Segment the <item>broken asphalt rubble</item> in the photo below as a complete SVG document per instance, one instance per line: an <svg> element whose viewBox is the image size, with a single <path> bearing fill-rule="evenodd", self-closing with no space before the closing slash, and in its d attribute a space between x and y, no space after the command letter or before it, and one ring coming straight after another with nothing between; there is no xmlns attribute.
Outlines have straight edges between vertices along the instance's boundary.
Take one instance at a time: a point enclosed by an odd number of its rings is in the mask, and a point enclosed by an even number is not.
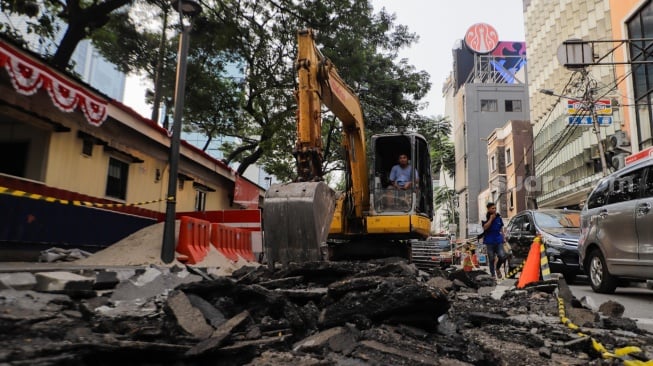
<svg viewBox="0 0 653 366"><path fill-rule="evenodd" d="M24 273L0 276L5 289L0 291L0 364L25 365L334 365L588 365L621 364L621 360L602 359L588 336L581 336L560 322L558 295L563 298L567 316L587 334L609 349L637 345L643 352L629 355L630 359L650 360L653 356L653 335L638 329L634 321L620 316L624 311L614 304L605 305L605 314L592 312L572 297L565 283L544 283L517 291L508 279L499 286L484 272L443 271L436 268L429 274L397 259L375 262L330 262L291 264L273 271L265 267L243 267L228 277L220 277L196 268L164 268L150 267L133 270ZM10 286L14 277L17 288Z"/></svg>

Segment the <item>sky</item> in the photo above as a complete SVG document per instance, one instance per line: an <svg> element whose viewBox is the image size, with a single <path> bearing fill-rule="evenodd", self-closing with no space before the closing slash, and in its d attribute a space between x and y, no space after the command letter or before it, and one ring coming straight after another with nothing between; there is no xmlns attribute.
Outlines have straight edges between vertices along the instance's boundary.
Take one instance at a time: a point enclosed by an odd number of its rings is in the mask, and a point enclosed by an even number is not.
<svg viewBox="0 0 653 366"><path fill-rule="evenodd" d="M427 97L428 107L421 113L427 116L444 115L444 100L441 93L443 84L453 67L452 49L457 40L463 39L468 28L477 23L486 23L493 26L497 31L500 41L525 41L522 5L522 0L455 0L451 1L439 0L371 0L376 10L385 7L387 12L396 14L395 23L406 25L410 31L416 33L420 38L418 42L411 47L400 52L400 57L408 59L410 64L414 65L417 70L424 70L430 74L431 89Z"/></svg>
<svg viewBox="0 0 653 366"><path fill-rule="evenodd" d="M372 0L375 11L385 7L388 12L396 14L395 23L406 25L410 31L419 35L419 42L400 52L400 57L405 58L419 70L423 70L430 74L431 89L426 99L428 106L421 114L428 116L444 115L444 100L441 93L443 83L451 71L453 66L452 49L456 41L463 38L468 28L474 24L481 22L490 24L496 29L501 41L525 41L523 21L522 0ZM148 118L152 109L143 102L146 85L138 77L130 76L127 80L124 99L126 104Z"/></svg>

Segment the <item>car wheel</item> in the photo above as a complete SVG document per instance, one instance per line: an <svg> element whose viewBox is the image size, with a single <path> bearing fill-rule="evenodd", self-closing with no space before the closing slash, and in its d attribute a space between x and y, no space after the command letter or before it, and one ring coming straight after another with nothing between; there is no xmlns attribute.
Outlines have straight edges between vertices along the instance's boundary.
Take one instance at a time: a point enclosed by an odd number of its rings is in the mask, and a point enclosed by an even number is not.
<svg viewBox="0 0 653 366"><path fill-rule="evenodd" d="M618 282L617 278L609 274L605 260L602 254L599 250L594 250L589 254L588 263L589 263L588 272L590 283L593 290L598 293L605 293L609 294L614 293Z"/></svg>
<svg viewBox="0 0 653 366"><path fill-rule="evenodd" d="M577 275L574 273L570 273L568 272L563 274L565 280L567 284L572 284L575 282L576 278Z"/></svg>

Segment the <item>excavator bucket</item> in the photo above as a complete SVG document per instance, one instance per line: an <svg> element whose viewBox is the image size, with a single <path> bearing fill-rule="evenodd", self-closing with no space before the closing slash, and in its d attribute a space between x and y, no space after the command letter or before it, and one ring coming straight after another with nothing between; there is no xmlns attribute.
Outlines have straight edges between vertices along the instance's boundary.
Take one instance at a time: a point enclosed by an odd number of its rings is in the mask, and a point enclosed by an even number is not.
<svg viewBox="0 0 653 366"><path fill-rule="evenodd" d="M335 193L325 182L299 182L286 184L272 185L266 192L263 209L263 219L264 239L266 254L269 265L273 266L276 261L285 265L291 262L318 261L322 259L322 246L326 246L326 240L335 209Z"/></svg>

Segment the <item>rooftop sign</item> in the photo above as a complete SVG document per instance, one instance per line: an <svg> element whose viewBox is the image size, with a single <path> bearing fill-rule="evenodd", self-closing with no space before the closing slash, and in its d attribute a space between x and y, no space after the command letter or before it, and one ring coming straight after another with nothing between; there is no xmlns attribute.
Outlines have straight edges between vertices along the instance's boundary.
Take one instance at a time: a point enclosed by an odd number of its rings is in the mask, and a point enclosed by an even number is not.
<svg viewBox="0 0 653 366"><path fill-rule="evenodd" d="M476 23L468 29L465 35L465 43L470 50L476 53L485 54L492 52L496 48L499 43L498 33L491 25L484 23Z"/></svg>

